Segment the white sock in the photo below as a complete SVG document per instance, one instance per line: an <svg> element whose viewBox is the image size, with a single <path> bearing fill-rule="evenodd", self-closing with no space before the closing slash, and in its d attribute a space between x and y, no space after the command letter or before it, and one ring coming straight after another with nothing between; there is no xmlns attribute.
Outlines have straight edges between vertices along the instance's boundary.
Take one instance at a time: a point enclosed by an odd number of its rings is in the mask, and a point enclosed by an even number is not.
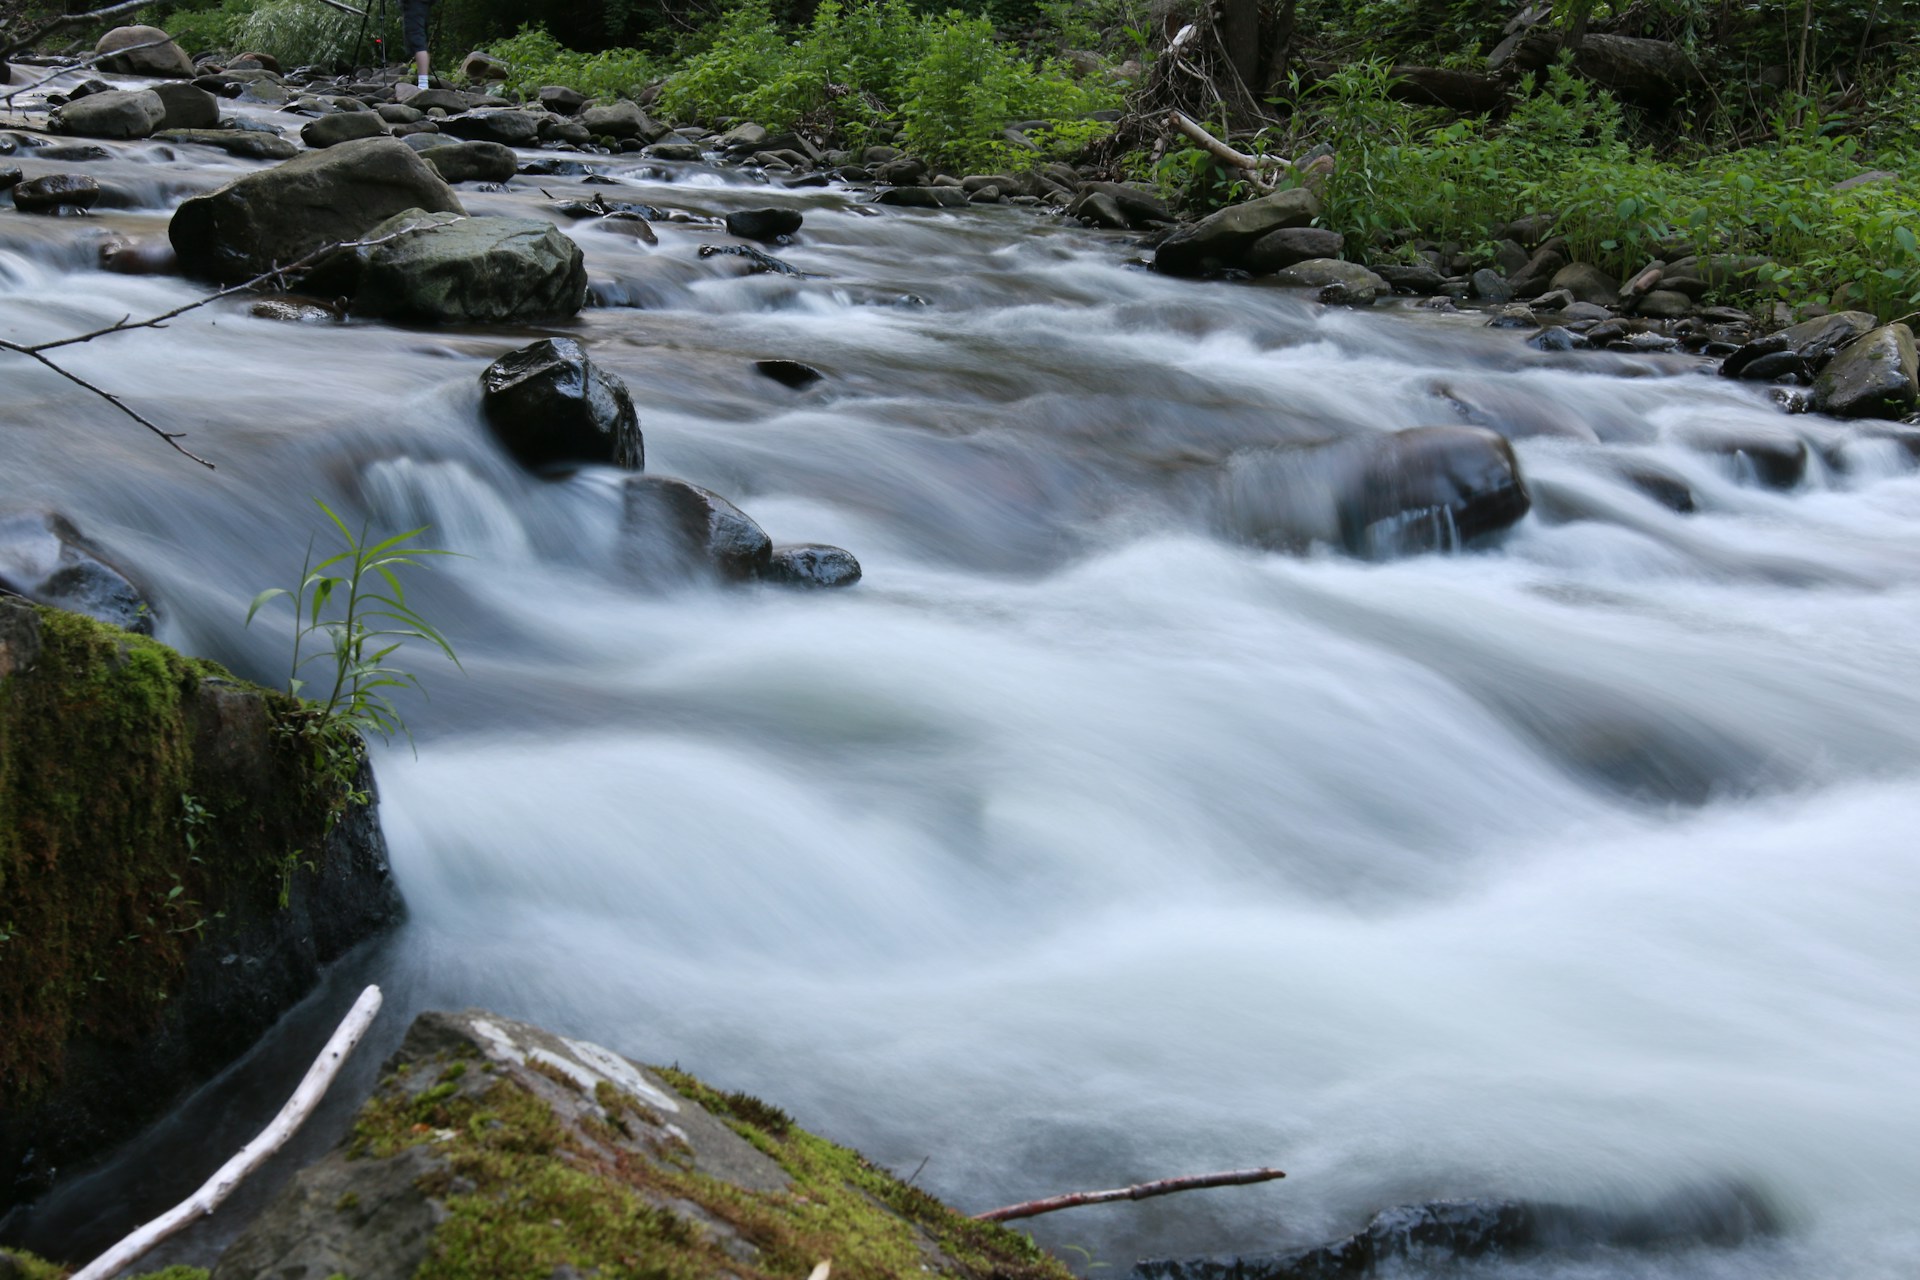
<svg viewBox="0 0 1920 1280"><path fill-rule="evenodd" d="M421 90L427 90L430 86L428 75L423 73L417 77L417 87Z"/></svg>

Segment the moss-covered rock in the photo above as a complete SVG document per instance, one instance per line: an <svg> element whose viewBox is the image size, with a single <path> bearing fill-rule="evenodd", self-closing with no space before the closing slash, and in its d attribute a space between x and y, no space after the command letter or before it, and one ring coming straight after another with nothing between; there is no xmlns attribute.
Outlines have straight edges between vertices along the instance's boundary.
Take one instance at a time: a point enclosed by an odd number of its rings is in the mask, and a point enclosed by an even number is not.
<svg viewBox="0 0 1920 1280"><path fill-rule="evenodd" d="M247 1049L270 1023L311 989L323 964L398 916L399 903L372 808L371 777L360 759L321 758L307 713L292 699L241 683L213 664L187 658L149 639L64 611L0 599L0 1029L0 1211L45 1189L55 1176L123 1139Z"/></svg>
<svg viewBox="0 0 1920 1280"><path fill-rule="evenodd" d="M647 1070L605 1049L480 1011L420 1016L343 1146L306 1171L226 1250L212 1280L281 1280L342 1274L361 1280L480 1280L577 1275L675 1280L797 1280L830 1259L834 1280L943 1276L980 1280L1066 1280L1067 1270L1015 1231L966 1218L845 1149L804 1131L777 1109L745 1095L721 1093L678 1071Z"/></svg>

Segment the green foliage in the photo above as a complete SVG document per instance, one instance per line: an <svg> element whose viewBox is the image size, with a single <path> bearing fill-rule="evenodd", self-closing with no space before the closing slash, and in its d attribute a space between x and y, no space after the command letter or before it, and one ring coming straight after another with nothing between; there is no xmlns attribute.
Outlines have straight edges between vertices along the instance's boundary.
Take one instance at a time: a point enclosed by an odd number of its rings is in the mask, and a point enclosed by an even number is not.
<svg viewBox="0 0 1920 1280"><path fill-rule="evenodd" d="M489 44L485 51L506 61L513 70L506 87L524 97L547 85L565 85L597 99L630 96L658 74L658 66L649 54L630 48L612 48L592 55L565 48L541 26L523 26L515 36Z"/></svg>

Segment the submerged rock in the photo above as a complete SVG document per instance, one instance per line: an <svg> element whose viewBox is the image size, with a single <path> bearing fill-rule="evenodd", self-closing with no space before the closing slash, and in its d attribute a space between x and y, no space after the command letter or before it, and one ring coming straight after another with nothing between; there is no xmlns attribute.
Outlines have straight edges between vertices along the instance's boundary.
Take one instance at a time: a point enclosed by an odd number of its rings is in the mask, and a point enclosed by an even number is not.
<svg viewBox="0 0 1920 1280"><path fill-rule="evenodd" d="M757 523L724 497L688 482L668 477L644 476L628 480L624 495L624 521L628 564L642 580L655 583L670 582L692 574L709 573L736 580L763 576L771 565L772 541Z"/></svg>
<svg viewBox="0 0 1920 1280"><path fill-rule="evenodd" d="M16 209L24 213L58 214L68 212L84 212L96 204L102 193L99 185L93 178L67 174L52 174L15 183L10 189Z"/></svg>
<svg viewBox="0 0 1920 1280"><path fill-rule="evenodd" d="M791 389L800 390L820 382L824 375L817 370L803 363L787 359L763 359L755 362L755 368L758 373Z"/></svg>
<svg viewBox="0 0 1920 1280"><path fill-rule="evenodd" d="M725 224L729 233L740 238L770 243L778 241L798 231L802 225L803 215L797 210L775 208L733 211L725 216Z"/></svg>
<svg viewBox="0 0 1920 1280"><path fill-rule="evenodd" d="M760 572L763 580L788 585L819 588L839 588L853 585L862 578L862 570L858 561L850 552L838 547L822 544L797 544L773 547L767 567Z"/></svg>
<svg viewBox="0 0 1920 1280"><path fill-rule="evenodd" d="M499 359L482 374L483 408L489 427L509 453L524 466L537 471L597 464L637 471L644 467L644 442L632 398L623 380L591 360L575 340L565 338L543 340Z"/></svg>
<svg viewBox="0 0 1920 1280"><path fill-rule="evenodd" d="M570 238L545 219L477 217L409 209L368 230L368 245L354 251L352 309L355 314L448 323L469 322L488 323L563 318L577 313L586 299L587 281L583 252Z"/></svg>
<svg viewBox="0 0 1920 1280"><path fill-rule="evenodd" d="M16 595L41 604L69 610L144 636L153 634L154 612L144 592L116 567L63 516L53 512L37 511L0 515L0 595Z"/></svg>

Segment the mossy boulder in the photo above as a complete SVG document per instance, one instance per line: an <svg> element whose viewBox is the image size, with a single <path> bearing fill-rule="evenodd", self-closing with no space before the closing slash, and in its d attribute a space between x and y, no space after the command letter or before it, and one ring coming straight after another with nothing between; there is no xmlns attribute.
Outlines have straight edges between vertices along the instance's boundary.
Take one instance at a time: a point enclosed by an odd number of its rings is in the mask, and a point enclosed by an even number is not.
<svg viewBox="0 0 1920 1280"><path fill-rule="evenodd" d="M835 1280L965 1277L969 1280L1067 1280L1068 1271L1021 1234L963 1216L849 1151L797 1127L788 1115L754 1098L721 1092L677 1071L646 1069L607 1049L477 1010L421 1015L341 1147L304 1171L221 1256L212 1280L291 1280L341 1274L360 1280L489 1280L570 1275L643 1276L666 1280L799 1280L830 1259Z"/></svg>
<svg viewBox="0 0 1920 1280"><path fill-rule="evenodd" d="M584 305L588 284L582 249L552 223L542 219L464 216L410 209L369 230L369 246L357 250L352 258L351 308L356 315L445 323L498 323L569 318Z"/></svg>
<svg viewBox="0 0 1920 1280"><path fill-rule="evenodd" d="M72 613L0 598L0 1028L0 1212L45 1190L53 1179L126 1138L249 1048L275 1019L312 989L322 965L398 917L399 903L372 808L372 781L357 751L319 763L307 713L292 699L241 683L215 665L185 657L159 643Z"/></svg>
<svg viewBox="0 0 1920 1280"><path fill-rule="evenodd" d="M1876 328L1839 352L1814 382L1813 403L1820 412L1844 418L1896 418L1912 410L1920 399L1914 338L1908 326L1897 323Z"/></svg>

